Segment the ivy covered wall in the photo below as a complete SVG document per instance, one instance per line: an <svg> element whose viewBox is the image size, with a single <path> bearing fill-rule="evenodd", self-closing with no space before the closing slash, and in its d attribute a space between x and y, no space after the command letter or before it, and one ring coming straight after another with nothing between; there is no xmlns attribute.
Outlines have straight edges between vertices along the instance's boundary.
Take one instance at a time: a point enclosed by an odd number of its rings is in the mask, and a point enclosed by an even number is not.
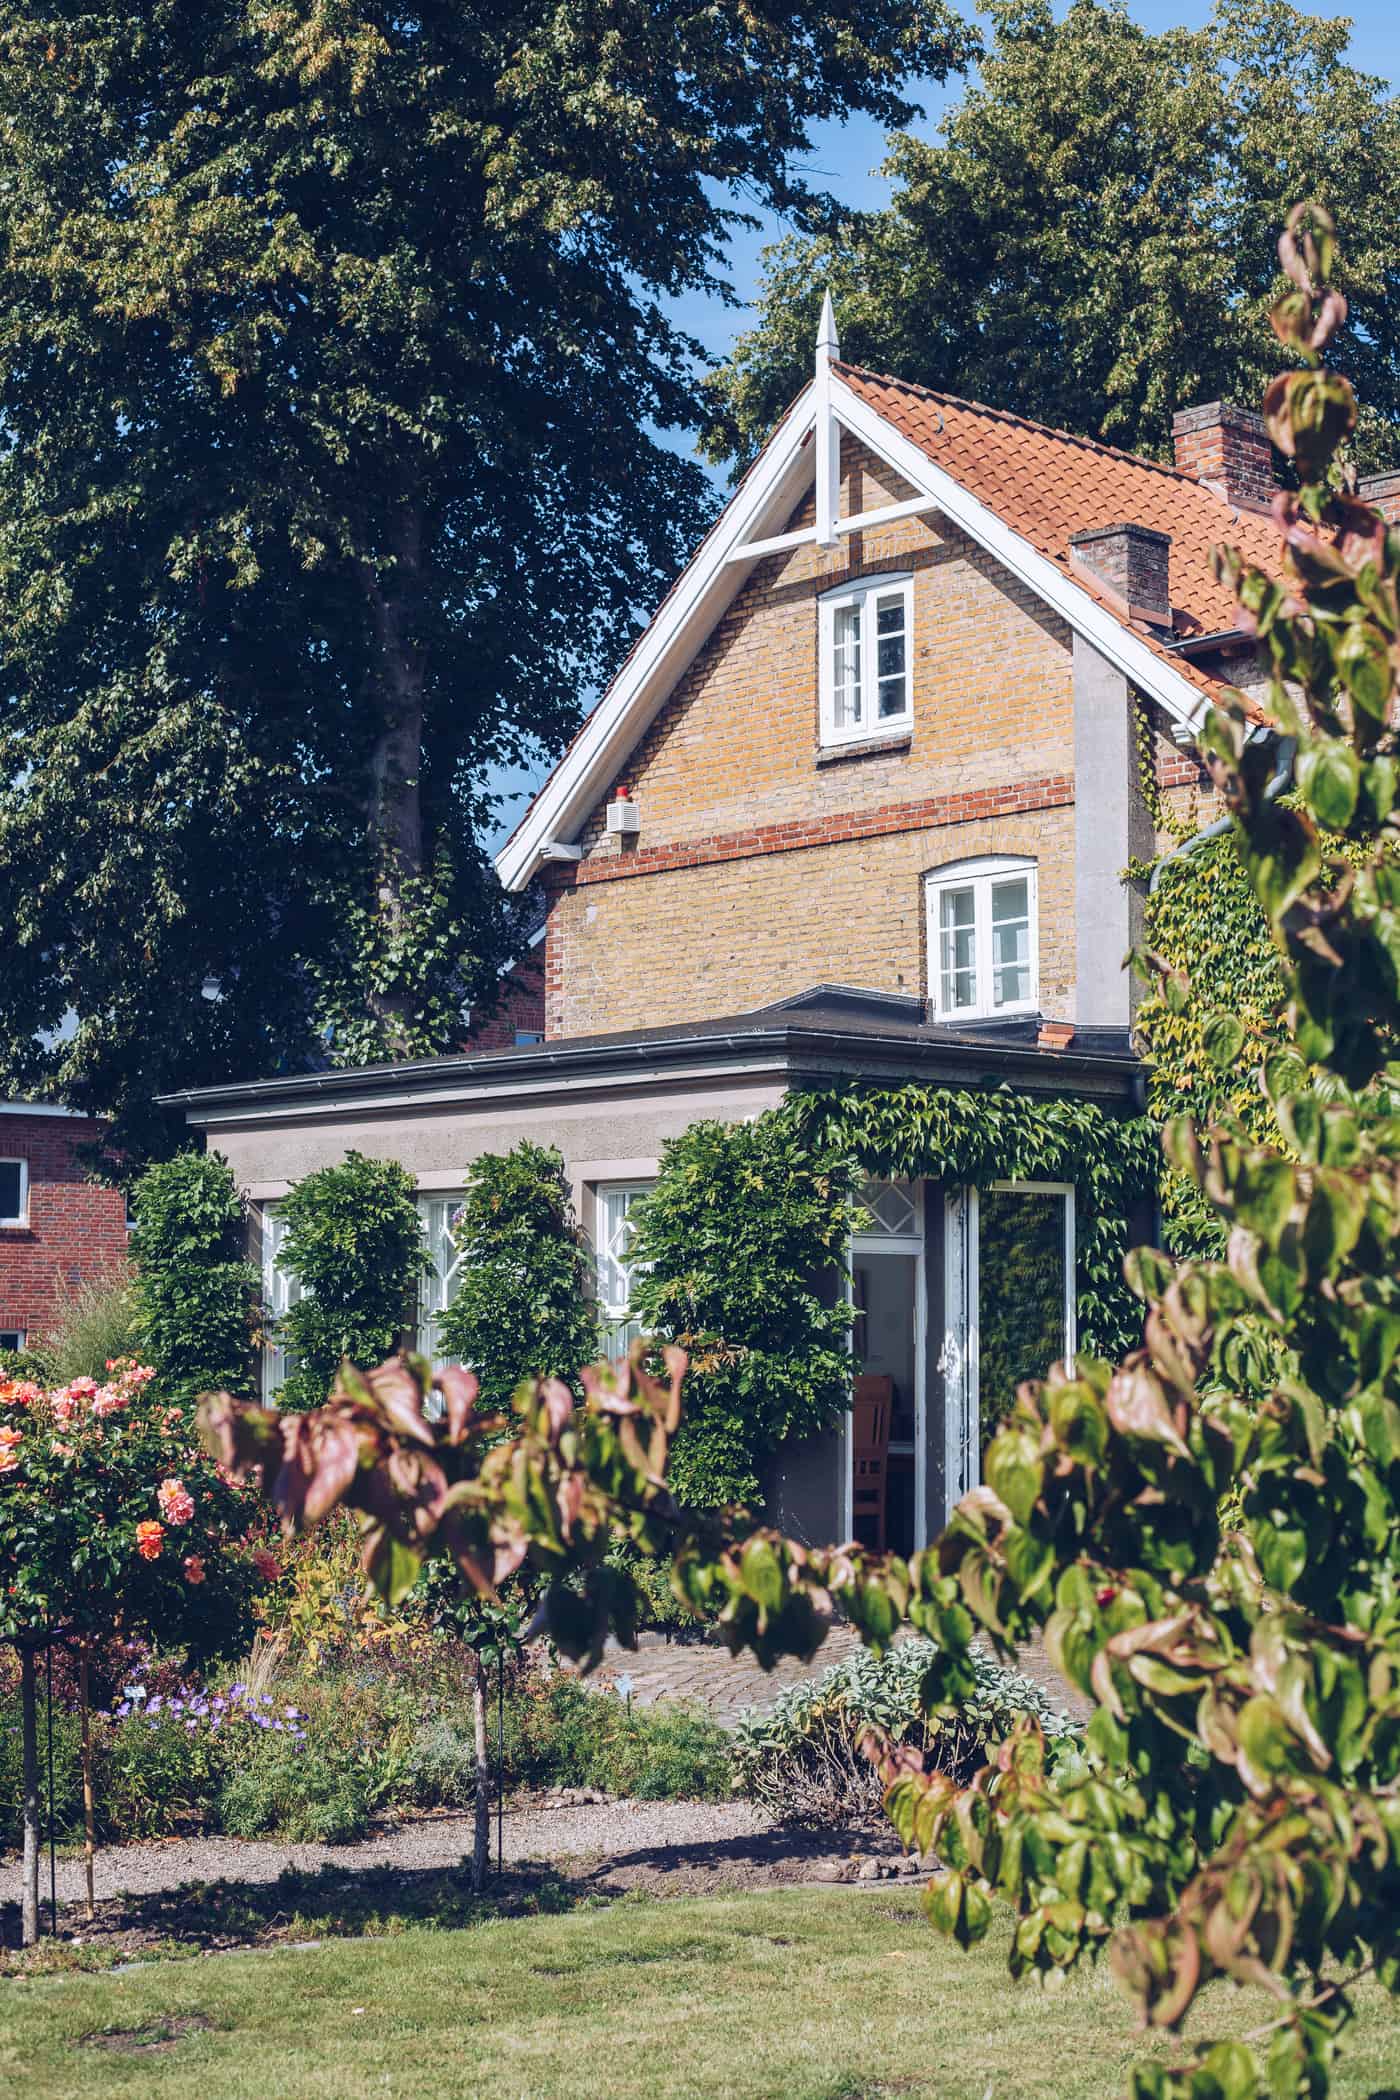
<svg viewBox="0 0 1400 2100"><path fill-rule="evenodd" d="M911 1082L888 1088L844 1089L798 1094L773 1113L789 1118L810 1144L824 1151L845 1152L869 1175L884 1178L927 1178L949 1186L985 1186L997 1180L1058 1181L1074 1186L1077 1251L1077 1313L1080 1347L1096 1353L1121 1353L1139 1340L1140 1312L1123 1279L1122 1266L1135 1220L1147 1223L1162 1167L1157 1123L1150 1117L1122 1117L1082 1100L1033 1098L1009 1090L940 1089Z"/></svg>

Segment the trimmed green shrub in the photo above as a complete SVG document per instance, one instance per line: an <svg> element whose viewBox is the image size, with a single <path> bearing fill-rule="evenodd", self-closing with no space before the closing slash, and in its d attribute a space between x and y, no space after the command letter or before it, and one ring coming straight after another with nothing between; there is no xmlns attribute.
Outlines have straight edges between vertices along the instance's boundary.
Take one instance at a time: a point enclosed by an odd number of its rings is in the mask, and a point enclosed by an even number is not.
<svg viewBox="0 0 1400 2100"><path fill-rule="evenodd" d="M636 1208L632 1261L646 1266L637 1276L631 1309L648 1333L684 1346L691 1356L683 1422L672 1449L669 1482L680 1501L702 1508L760 1499L764 1464L783 1441L819 1432L837 1418L850 1401L849 1310L843 1289L845 1249L860 1177L845 1152L811 1141L779 1113L734 1126L700 1121L664 1146L656 1185Z"/></svg>
<svg viewBox="0 0 1400 2100"><path fill-rule="evenodd" d="M738 1718L733 1741L734 1786L780 1820L832 1826L879 1814L884 1783L861 1747L862 1732L871 1727L929 1754L933 1765L964 1785L986 1760L988 1747L1007 1736L1019 1718L1033 1716L1051 1742L1072 1747L1078 1732L1031 1678L999 1664L980 1649L972 1651L976 1689L952 1717L929 1718L923 1710L923 1684L939 1650L930 1640L914 1639L897 1644L880 1660L863 1648L811 1680L785 1690L768 1708L750 1708Z"/></svg>
<svg viewBox="0 0 1400 2100"><path fill-rule="evenodd" d="M294 1185L280 1208L287 1229L279 1257L280 1266L297 1279L303 1293L281 1322L281 1338L297 1365L278 1395L282 1406L303 1411L324 1401L343 1356L373 1366L393 1352L416 1326L416 1292L428 1262L411 1174L400 1164L351 1151L341 1164L319 1170Z"/></svg>
<svg viewBox="0 0 1400 2100"><path fill-rule="evenodd" d="M575 1785L639 1799L724 1798L730 1791L730 1738L698 1707L670 1702L645 1707L632 1705L615 1692L590 1688L569 1674L524 1675L513 1689L506 1710L506 1774L511 1783L536 1786Z"/></svg>
<svg viewBox="0 0 1400 2100"><path fill-rule="evenodd" d="M249 1215L230 1168L219 1154L187 1152L150 1166L135 1184L131 1202L135 1221L130 1244L135 1265L136 1342L139 1350L159 1371L163 1391L188 1404L204 1391L247 1389L252 1369L253 1321L259 1278L246 1253Z"/></svg>
<svg viewBox="0 0 1400 2100"><path fill-rule="evenodd" d="M461 1289L438 1323L437 1352L472 1366L480 1381L483 1404L503 1409L520 1381L540 1373L575 1380L578 1369L599 1357L601 1340L586 1248L571 1206L561 1155L526 1141L505 1154L482 1156L470 1169L464 1201L454 1225L454 1240L464 1256Z"/></svg>

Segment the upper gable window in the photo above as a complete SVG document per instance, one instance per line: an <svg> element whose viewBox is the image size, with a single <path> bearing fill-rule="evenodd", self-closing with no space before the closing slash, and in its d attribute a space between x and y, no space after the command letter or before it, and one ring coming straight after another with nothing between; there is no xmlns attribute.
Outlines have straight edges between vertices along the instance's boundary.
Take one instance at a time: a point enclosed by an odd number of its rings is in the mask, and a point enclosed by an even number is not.
<svg viewBox="0 0 1400 2100"><path fill-rule="evenodd" d="M912 719L911 645L913 586L909 574L872 577L825 594L819 601L821 740L824 745L856 742L910 726Z"/></svg>
<svg viewBox="0 0 1400 2100"><path fill-rule="evenodd" d="M1036 865L1029 859L1002 857L964 862L926 877L930 992L935 1019L943 1021L1033 1012L1039 1003Z"/></svg>

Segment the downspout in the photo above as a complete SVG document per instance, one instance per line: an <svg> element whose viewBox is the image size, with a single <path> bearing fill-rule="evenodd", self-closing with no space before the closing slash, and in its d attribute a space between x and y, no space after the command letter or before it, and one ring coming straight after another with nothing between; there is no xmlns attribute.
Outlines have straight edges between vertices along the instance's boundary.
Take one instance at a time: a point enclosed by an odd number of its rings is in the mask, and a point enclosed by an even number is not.
<svg viewBox="0 0 1400 2100"><path fill-rule="evenodd" d="M1155 863L1148 884L1148 895L1155 893L1164 870L1176 860L1191 854L1211 840L1224 834L1235 820L1227 814L1184 841ZM1291 785L1297 748L1296 737L1278 737L1274 770L1262 793L1265 801L1275 800ZM1273 729L1260 725L1251 730L1247 742L1257 742L1277 735Z"/></svg>

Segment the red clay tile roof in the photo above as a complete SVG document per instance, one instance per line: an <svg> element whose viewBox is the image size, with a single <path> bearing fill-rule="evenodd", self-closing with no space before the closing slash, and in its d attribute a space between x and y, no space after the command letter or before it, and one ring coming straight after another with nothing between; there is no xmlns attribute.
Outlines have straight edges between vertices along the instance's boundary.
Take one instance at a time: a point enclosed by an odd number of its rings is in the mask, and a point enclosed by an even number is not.
<svg viewBox="0 0 1400 2100"><path fill-rule="evenodd" d="M1279 532L1268 515L1240 508L1177 469L1080 437L838 361L832 365L845 384L938 465L1075 580L1112 605L1069 549L1072 534L1132 522L1170 534L1170 594L1179 635L1214 633L1238 625L1233 596L1211 576L1210 550L1224 540L1264 568L1275 568L1279 555ZM1171 651L1170 661L1206 691L1215 685L1183 657ZM1151 632L1129 622L1151 642Z"/></svg>

